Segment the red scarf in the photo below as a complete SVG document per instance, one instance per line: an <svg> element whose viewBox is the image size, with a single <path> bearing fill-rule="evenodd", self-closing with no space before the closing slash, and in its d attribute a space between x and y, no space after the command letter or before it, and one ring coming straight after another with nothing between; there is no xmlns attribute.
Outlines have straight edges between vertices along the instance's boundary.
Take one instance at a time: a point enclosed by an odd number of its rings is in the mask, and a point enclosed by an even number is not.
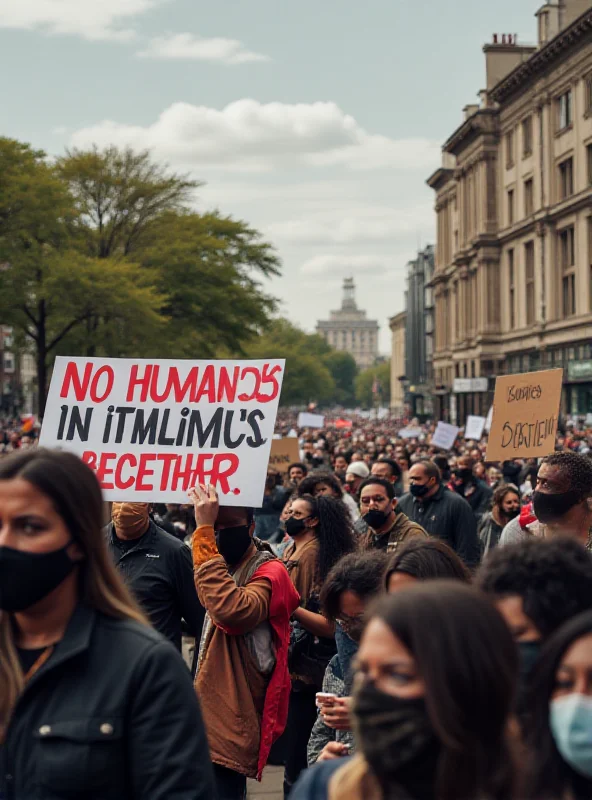
<svg viewBox="0 0 592 800"><path fill-rule="evenodd" d="M537 521L537 519L533 512L533 503L529 503L522 507L519 517L519 523L522 529L525 530L527 526Z"/></svg>

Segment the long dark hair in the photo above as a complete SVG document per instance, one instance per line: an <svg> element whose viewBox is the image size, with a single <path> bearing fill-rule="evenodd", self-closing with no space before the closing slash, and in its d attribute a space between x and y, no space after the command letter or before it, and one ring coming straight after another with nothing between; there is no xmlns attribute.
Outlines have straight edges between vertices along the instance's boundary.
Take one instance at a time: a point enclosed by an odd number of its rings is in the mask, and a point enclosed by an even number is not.
<svg viewBox="0 0 592 800"><path fill-rule="evenodd" d="M310 509L310 518L317 518L319 523L314 530L319 543L319 553L317 567L317 576L320 583L324 582L333 565L343 556L355 550L356 545L350 513L342 500L327 496L319 496L305 495L299 499L306 502Z"/></svg>
<svg viewBox="0 0 592 800"><path fill-rule="evenodd" d="M425 686L425 700L432 726L443 748L439 760L435 796L440 800L508 800L515 796L515 772L508 735L508 728L518 670L517 651L511 635L502 617L483 595L474 589L453 581L431 581L380 599L370 611L369 619L378 618L386 624L414 657Z"/></svg>
<svg viewBox="0 0 592 800"><path fill-rule="evenodd" d="M149 625L148 621L125 586L111 561L101 529L102 513L102 499L101 490L94 472L76 456L68 452L37 449L18 452L0 462L0 481L22 479L33 485L52 501L72 536L85 554L79 566L79 594L82 602L108 616L120 619L130 619ZM13 708L23 687L23 675L15 648L12 625L8 614L0 611L0 741L2 737L2 728L7 725Z"/></svg>
<svg viewBox="0 0 592 800"><path fill-rule="evenodd" d="M384 579L387 590L391 575L396 572L403 572L421 581L439 579L456 579L468 584L471 580L471 573L462 561L452 549L442 541L434 539L416 539L410 541L393 555L387 565Z"/></svg>
<svg viewBox="0 0 592 800"><path fill-rule="evenodd" d="M527 700L529 712L529 723L526 734L529 756L527 775L527 797L535 797L539 800L555 800L569 795L574 800L589 800L592 795L592 780L580 776L564 761L557 748L549 725L549 708L556 681L556 673L562 658L574 641L592 633L592 611L585 611L568 621L546 641L532 676L530 691Z"/></svg>

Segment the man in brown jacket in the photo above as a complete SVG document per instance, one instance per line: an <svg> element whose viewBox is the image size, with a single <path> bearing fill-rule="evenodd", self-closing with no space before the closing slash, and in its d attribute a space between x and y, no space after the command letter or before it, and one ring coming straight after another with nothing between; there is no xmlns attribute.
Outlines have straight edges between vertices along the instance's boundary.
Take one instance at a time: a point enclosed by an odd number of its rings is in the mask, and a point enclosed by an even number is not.
<svg viewBox="0 0 592 800"><path fill-rule="evenodd" d="M398 501L395 495L395 488L392 482L384 478L371 476L362 485L360 489L360 510L362 517L368 526L368 531L361 540L362 549L368 550L373 549L383 550L390 554L394 552L398 546L413 537L420 537L427 538L428 534L421 526L411 520L401 511L397 507Z"/></svg>
<svg viewBox="0 0 592 800"><path fill-rule="evenodd" d="M254 538L253 508L220 508L214 487L198 487L189 492L195 505L196 527L192 542L195 583L200 601L207 612L199 649L196 688L200 698L220 800L242 800L246 795L246 777L260 778L272 745L285 729L291 687L287 663L290 634L289 619L299 603L299 597L284 566L263 543Z"/></svg>

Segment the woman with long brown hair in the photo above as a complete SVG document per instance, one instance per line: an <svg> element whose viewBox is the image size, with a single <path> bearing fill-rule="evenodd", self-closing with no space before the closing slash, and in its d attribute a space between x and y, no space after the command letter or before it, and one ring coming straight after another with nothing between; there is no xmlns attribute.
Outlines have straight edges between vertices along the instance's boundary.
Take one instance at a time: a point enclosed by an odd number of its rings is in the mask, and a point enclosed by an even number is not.
<svg viewBox="0 0 592 800"><path fill-rule="evenodd" d="M110 562L101 528L102 496L95 474L73 454L39 449L18 453L0 462L0 798L83 798L93 800L108 798L204 800L213 796L211 769L201 715L188 670L172 646L151 628Z"/></svg>

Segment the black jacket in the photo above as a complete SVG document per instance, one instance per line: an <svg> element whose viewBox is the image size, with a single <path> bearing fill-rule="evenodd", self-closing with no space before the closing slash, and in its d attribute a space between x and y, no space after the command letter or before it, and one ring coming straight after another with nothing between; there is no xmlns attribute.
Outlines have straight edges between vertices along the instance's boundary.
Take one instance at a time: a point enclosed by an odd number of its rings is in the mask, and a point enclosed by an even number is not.
<svg viewBox="0 0 592 800"><path fill-rule="evenodd" d="M456 492L467 501L471 507L476 518L478 524L485 513L491 509L493 495L493 491L485 482L478 479L472 479L470 486L475 488L467 495L463 495L461 490Z"/></svg>
<svg viewBox="0 0 592 800"><path fill-rule="evenodd" d="M437 492L427 500L422 502L408 493L398 500L398 506L410 519L423 527L429 534L446 542L470 568L476 567L480 559L480 545L477 533L477 521L471 507L464 498L441 485Z"/></svg>
<svg viewBox="0 0 592 800"><path fill-rule="evenodd" d="M188 670L176 650L151 628L131 621L116 620L80 605L51 657L28 682L18 702L0 752L0 796L6 800L196 800L210 800L215 796L209 751L199 705Z"/></svg>
<svg viewBox="0 0 592 800"><path fill-rule="evenodd" d="M194 582L192 556L190 549L183 542L168 534L151 521L148 530L131 549L123 551L115 534L113 522L106 529L107 545L117 568L155 628L180 651L182 639L181 619L185 619L190 635L200 639L205 612L198 600Z"/></svg>

